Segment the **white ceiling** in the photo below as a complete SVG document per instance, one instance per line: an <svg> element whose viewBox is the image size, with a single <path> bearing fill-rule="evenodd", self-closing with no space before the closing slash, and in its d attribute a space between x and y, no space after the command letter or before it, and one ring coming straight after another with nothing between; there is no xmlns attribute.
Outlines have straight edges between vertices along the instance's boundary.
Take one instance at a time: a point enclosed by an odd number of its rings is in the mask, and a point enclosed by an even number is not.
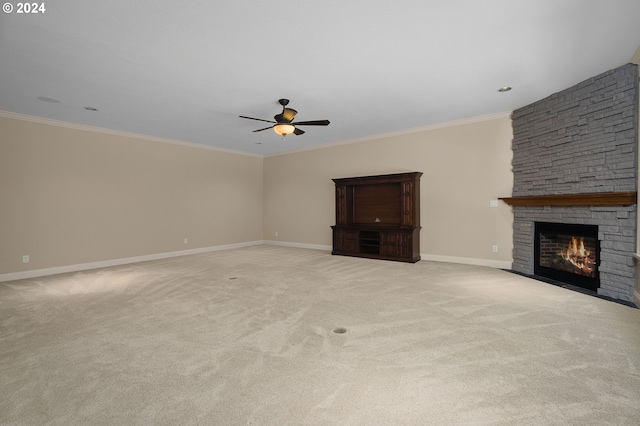
<svg viewBox="0 0 640 426"><path fill-rule="evenodd" d="M46 11L36 14L16 14L17 1L7 0L14 8L13 13L0 13L0 110L79 124L264 155L346 141L513 110L628 62L640 44L640 0L360 0L286 1L278 0L106 1L68 0L44 1ZM251 132L268 124L239 118L239 114L268 119L281 111L277 99L289 98L299 121L330 119L329 127L300 127L308 133L281 140L273 131ZM508 84L514 89L500 94L497 89ZM97 107L97 112L86 111L85 106Z"/></svg>

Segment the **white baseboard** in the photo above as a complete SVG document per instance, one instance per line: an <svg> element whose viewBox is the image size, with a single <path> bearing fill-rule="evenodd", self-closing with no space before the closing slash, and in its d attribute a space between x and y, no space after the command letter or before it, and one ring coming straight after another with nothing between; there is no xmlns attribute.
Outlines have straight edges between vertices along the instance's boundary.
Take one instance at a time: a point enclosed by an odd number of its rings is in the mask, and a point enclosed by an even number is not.
<svg viewBox="0 0 640 426"><path fill-rule="evenodd" d="M499 261L487 259L470 258L423 254L421 252L421 259L431 261L454 263L493 267L499 269L506 269L510 270L512 267L512 261ZM275 245L280 246L312 249L328 251L332 251L332 246L328 245L320 245L297 243L269 240L265 240L263 244Z"/></svg>
<svg viewBox="0 0 640 426"><path fill-rule="evenodd" d="M43 276L101 268L141 262L209 252L232 249L265 244L278 246L331 251L333 246L268 240L258 240L254 241L216 246L146 255L101 261L32 270L12 273L0 274L0 282L34 278ZM497 261L493 260L425 254L421 254L421 259L431 261L466 264L491 267L501 269L512 269L512 261ZM636 305L640 306L640 295L636 292L634 296Z"/></svg>
<svg viewBox="0 0 640 426"><path fill-rule="evenodd" d="M328 245L321 245L301 243L296 243L279 241L271 240L264 240L264 244L288 247L302 248L319 250L328 251L332 251L332 246Z"/></svg>
<svg viewBox="0 0 640 426"><path fill-rule="evenodd" d="M50 275L87 270L140 262L163 259L182 256L217 251L233 249L264 244L263 240L247 242L185 250L161 253L109 260L47 268L18 272L12 273L0 274L0 282L33 278Z"/></svg>
<svg viewBox="0 0 640 426"><path fill-rule="evenodd" d="M460 257L425 254L421 253L421 259L430 261L443 262L465 264L481 266L486 266L499 269L505 269L510 270L512 267L512 261L502 261L487 259L472 258Z"/></svg>

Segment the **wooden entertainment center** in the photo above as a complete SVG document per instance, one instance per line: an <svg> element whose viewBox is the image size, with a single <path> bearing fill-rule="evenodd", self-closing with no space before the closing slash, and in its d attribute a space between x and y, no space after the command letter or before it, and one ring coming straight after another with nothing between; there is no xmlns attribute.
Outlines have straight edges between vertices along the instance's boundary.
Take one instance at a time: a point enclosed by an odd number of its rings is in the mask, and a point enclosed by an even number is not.
<svg viewBox="0 0 640 426"><path fill-rule="evenodd" d="M421 172L332 179L335 183L336 215L336 225L332 226L333 234L333 247L332 254L399 261L415 263L420 260L420 182Z"/></svg>

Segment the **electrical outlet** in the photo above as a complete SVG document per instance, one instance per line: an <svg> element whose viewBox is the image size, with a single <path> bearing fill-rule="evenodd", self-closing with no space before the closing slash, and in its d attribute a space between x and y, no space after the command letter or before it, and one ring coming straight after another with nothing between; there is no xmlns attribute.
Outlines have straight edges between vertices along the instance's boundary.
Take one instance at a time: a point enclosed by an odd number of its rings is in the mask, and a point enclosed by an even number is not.
<svg viewBox="0 0 640 426"><path fill-rule="evenodd" d="M28 255L24 255L22 258L22 262L25 263L29 263L30 261L30 256Z"/></svg>
<svg viewBox="0 0 640 426"><path fill-rule="evenodd" d="M498 200L490 200L490 203L489 204L490 208L497 208L498 206Z"/></svg>
<svg viewBox="0 0 640 426"><path fill-rule="evenodd" d="M188 239L186 238L184 238L184 244L188 244Z"/></svg>
<svg viewBox="0 0 640 426"><path fill-rule="evenodd" d="M279 234L276 230L275 235L276 238L277 236L278 238Z"/></svg>
<svg viewBox="0 0 640 426"><path fill-rule="evenodd" d="M497 253L498 251L498 247L497 245L493 245L492 248L493 253Z"/></svg>

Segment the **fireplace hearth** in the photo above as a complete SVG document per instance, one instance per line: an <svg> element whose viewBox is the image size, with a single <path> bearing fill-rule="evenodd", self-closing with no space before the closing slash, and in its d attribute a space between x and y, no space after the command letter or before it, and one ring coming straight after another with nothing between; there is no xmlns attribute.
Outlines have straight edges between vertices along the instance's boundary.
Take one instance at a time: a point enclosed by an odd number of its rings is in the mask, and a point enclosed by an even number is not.
<svg viewBox="0 0 640 426"><path fill-rule="evenodd" d="M598 225L593 225L535 222L534 227L534 275L551 279L595 291L600 287L599 269L600 261L600 242L598 238Z"/></svg>

